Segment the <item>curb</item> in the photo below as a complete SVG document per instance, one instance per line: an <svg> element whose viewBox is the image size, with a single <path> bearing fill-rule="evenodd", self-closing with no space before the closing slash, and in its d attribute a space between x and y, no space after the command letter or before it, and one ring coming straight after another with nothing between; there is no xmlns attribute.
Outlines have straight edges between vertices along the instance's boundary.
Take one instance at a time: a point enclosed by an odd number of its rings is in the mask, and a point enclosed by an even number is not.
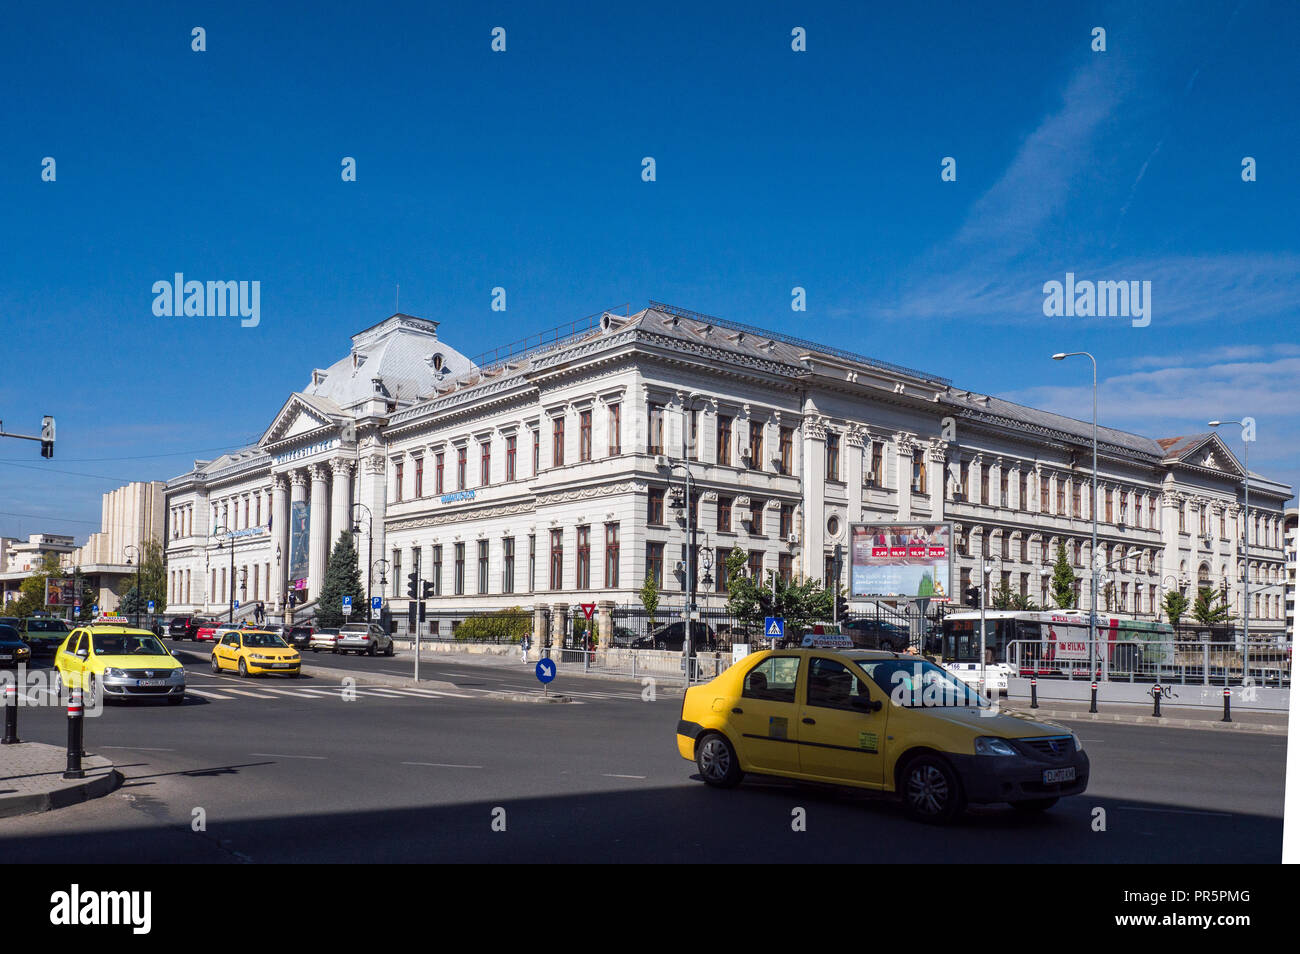
<svg viewBox="0 0 1300 954"><path fill-rule="evenodd" d="M1004 711L1013 712L1032 718L1044 717L1069 721L1081 721L1228 732L1240 732L1286 736L1288 726L1253 724L1238 722L1226 723L1208 720L1181 719L1164 716L1157 718L1153 716L1115 715L1047 709L1015 708L1004 706Z"/></svg>
<svg viewBox="0 0 1300 954"><path fill-rule="evenodd" d="M119 787L124 781L124 775L112 767L113 762L101 756L87 756L83 761L83 768L88 772L110 770L92 778L67 782L48 791L35 793L0 795L0 818L51 811L108 795Z"/></svg>

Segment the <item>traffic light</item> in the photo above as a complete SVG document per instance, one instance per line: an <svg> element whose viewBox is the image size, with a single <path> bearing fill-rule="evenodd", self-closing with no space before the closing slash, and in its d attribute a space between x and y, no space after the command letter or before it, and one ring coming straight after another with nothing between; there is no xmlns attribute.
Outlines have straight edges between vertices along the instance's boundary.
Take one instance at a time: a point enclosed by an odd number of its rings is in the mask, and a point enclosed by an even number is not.
<svg viewBox="0 0 1300 954"><path fill-rule="evenodd" d="M423 601L418 604L418 622L425 622L427 617L427 605Z"/></svg>
<svg viewBox="0 0 1300 954"><path fill-rule="evenodd" d="M969 587L964 592L964 604L977 609L979 606L980 591L978 587Z"/></svg>
<svg viewBox="0 0 1300 954"><path fill-rule="evenodd" d="M426 600L434 596L434 584L430 581L423 581L420 599L422 600Z"/></svg>
<svg viewBox="0 0 1300 954"><path fill-rule="evenodd" d="M41 456L44 458L52 458L55 438L55 418L47 415L43 417L41 433Z"/></svg>
<svg viewBox="0 0 1300 954"><path fill-rule="evenodd" d="M407 597L413 600L419 598L419 573L414 571L407 575Z"/></svg>

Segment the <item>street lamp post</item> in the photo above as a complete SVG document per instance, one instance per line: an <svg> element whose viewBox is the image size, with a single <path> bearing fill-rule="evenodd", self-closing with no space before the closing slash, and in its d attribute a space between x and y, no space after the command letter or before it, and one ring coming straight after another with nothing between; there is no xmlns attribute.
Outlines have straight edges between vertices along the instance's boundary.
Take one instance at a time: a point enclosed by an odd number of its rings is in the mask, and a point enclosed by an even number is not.
<svg viewBox="0 0 1300 954"><path fill-rule="evenodd" d="M386 588L387 582L386 573L391 567L390 562L384 558L380 558L371 562L368 574L367 586L368 600L369 604L373 604L373 598L370 594L371 586L375 566L380 566L380 586ZM368 611L368 618L373 618L373 608Z"/></svg>
<svg viewBox="0 0 1300 954"><path fill-rule="evenodd" d="M373 539L373 518L370 510L364 503L356 502L352 504L353 534L353 541L355 546L355 536L360 530L359 524L356 519L356 512L357 508L364 510L367 518L367 564L370 569L367 578L367 617L368 621L373 619L373 611L371 607L371 583L373 567L372 559Z"/></svg>
<svg viewBox="0 0 1300 954"><path fill-rule="evenodd" d="M1089 352L1071 352L1069 353L1056 353L1051 357L1055 360L1061 360L1073 356L1087 356L1092 363L1093 373L1092 471L1092 488L1090 506L1092 529L1092 546L1090 555L1092 588L1089 618L1089 652L1090 672L1095 672L1096 628L1096 611L1098 579L1097 556L1097 431L1098 427L1097 418L1097 361Z"/></svg>
<svg viewBox="0 0 1300 954"><path fill-rule="evenodd" d="M1244 651L1243 666L1245 676L1249 677L1249 657L1250 639L1249 630L1250 608L1250 541L1249 486L1250 482L1249 461L1249 441L1246 436L1248 427L1243 421L1209 421L1209 426L1216 428L1223 424L1238 424L1242 429L1245 474L1243 542L1244 553L1243 608Z"/></svg>
<svg viewBox="0 0 1300 954"><path fill-rule="evenodd" d="M132 544L128 544L124 547L124 551L135 550L136 575L135 602L136 609L134 615L136 628L139 628L139 610L141 598L141 577L140 573L142 560L141 552L138 546ZM130 565L132 561L129 555L127 557L127 564Z"/></svg>
<svg viewBox="0 0 1300 954"><path fill-rule="evenodd" d="M233 626L234 594L235 587L234 570L234 556L235 546L233 534L225 525L219 525L213 529L210 536L214 537L221 533L229 536L230 550L230 568L228 596L229 610L228 622ZM219 542L218 549L224 548L225 543Z"/></svg>

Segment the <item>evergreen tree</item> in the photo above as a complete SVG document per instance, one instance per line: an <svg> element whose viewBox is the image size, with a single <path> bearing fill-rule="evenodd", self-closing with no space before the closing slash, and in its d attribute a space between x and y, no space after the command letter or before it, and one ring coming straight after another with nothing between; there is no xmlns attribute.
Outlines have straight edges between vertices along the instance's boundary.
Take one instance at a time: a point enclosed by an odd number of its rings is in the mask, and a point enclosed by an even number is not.
<svg viewBox="0 0 1300 954"><path fill-rule="evenodd" d="M1228 622L1232 617L1231 608L1225 603L1220 603L1221 592L1210 588L1201 588L1198 592L1194 604L1191 609L1191 615L1198 622L1205 625Z"/></svg>
<svg viewBox="0 0 1300 954"><path fill-rule="evenodd" d="M1171 590L1166 592L1162 602L1163 609L1171 624L1177 627L1181 618L1187 611L1190 605L1188 599L1179 590Z"/></svg>
<svg viewBox="0 0 1300 954"><path fill-rule="evenodd" d="M348 621L365 620L365 595L352 534L346 530L340 534L331 552L315 613L315 619L317 627L336 627ZM351 596L353 612L351 617L345 617L342 611L343 596Z"/></svg>
<svg viewBox="0 0 1300 954"><path fill-rule="evenodd" d="M1052 591L1052 598L1058 608L1065 609L1074 608L1076 600L1074 588L1076 577L1066 555L1064 545L1058 541L1051 587Z"/></svg>
<svg viewBox="0 0 1300 954"><path fill-rule="evenodd" d="M639 594L642 604L648 615L650 630L654 630L657 626L655 614L659 604L659 591L657 581L653 573L647 573Z"/></svg>

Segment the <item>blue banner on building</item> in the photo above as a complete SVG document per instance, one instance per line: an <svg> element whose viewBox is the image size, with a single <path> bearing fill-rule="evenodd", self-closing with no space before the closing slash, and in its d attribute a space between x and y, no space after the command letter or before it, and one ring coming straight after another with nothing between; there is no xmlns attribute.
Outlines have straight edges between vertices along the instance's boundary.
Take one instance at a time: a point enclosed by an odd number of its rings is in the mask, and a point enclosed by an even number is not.
<svg viewBox="0 0 1300 954"><path fill-rule="evenodd" d="M291 536L290 541L289 580L294 581L307 578L309 565L310 524L310 504L305 501L296 501L291 504L290 523Z"/></svg>

